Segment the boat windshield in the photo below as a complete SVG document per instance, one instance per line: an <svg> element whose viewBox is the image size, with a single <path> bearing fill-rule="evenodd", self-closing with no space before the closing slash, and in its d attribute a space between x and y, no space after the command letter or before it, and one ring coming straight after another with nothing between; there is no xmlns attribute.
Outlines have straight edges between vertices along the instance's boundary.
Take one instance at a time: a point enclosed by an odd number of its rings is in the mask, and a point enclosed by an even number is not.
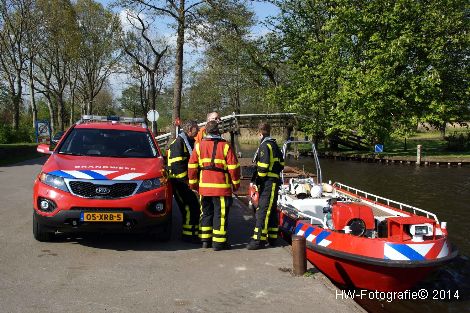
<svg viewBox="0 0 470 313"><path fill-rule="evenodd" d="M90 129L74 128L68 135L59 148L58 153L60 154L99 157L137 158L152 158L160 156L158 150L153 140L148 132L142 132L126 130L94 129Z"/></svg>

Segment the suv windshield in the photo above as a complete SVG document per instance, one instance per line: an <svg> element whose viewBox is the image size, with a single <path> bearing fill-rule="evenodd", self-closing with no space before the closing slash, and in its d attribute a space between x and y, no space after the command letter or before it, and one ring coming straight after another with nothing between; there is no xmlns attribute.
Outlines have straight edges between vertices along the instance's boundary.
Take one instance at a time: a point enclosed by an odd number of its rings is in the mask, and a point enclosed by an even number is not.
<svg viewBox="0 0 470 313"><path fill-rule="evenodd" d="M149 133L126 130L94 129L79 129L75 128L69 134L58 150L58 154L64 154L90 156L105 157L138 158L150 158L158 156L158 151Z"/></svg>

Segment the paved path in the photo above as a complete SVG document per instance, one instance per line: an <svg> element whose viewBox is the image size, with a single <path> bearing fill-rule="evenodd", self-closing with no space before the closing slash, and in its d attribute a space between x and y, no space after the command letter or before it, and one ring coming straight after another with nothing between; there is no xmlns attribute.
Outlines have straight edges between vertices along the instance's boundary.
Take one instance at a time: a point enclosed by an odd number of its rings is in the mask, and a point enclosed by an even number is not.
<svg viewBox="0 0 470 313"><path fill-rule="evenodd" d="M336 288L321 274L317 273L310 277L293 277L287 270L292 266L288 246L273 248L257 251L249 251L244 248L253 223L251 215L236 202L230 216L229 233L238 233L229 238L234 247L231 251L216 252L179 241L179 230L175 227L172 241L163 244L147 241L140 237L97 235L78 237L61 236L58 241L51 243L41 243L34 240L32 234L32 191L33 181L46 158L42 158L11 166L0 168L0 312L61 312L268 312L365 312L351 300L336 299ZM175 214L174 225L179 224L179 214Z"/></svg>

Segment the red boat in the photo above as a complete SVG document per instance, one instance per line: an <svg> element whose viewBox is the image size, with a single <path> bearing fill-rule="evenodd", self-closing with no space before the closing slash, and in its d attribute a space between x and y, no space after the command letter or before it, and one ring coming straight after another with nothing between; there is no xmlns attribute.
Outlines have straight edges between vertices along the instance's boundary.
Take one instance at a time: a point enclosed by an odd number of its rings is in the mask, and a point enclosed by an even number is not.
<svg viewBox="0 0 470 313"><path fill-rule="evenodd" d="M282 236L289 240L292 235L300 235L305 237L307 242L307 258L317 268L333 281L341 286L380 291L399 291L409 289L438 267L458 256L458 251L452 247L449 241L445 222L440 222L435 214L415 207L368 193L339 183L322 184L322 175L314 143L308 142L311 146L316 168L316 174L310 174L287 167L282 175L283 183L280 189L278 203L278 211ZM288 141L283 146L284 157L297 154L286 152L289 146L306 145L306 142Z"/></svg>

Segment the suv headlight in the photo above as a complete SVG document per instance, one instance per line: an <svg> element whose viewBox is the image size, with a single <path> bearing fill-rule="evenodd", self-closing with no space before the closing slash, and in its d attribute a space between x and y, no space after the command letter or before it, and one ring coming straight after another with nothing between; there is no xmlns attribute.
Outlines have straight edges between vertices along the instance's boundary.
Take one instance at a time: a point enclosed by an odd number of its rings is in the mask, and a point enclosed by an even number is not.
<svg viewBox="0 0 470 313"><path fill-rule="evenodd" d="M61 177L49 174L42 172L39 177L40 181L45 184L64 191L69 193L69 191L66 185L63 177Z"/></svg>
<svg viewBox="0 0 470 313"><path fill-rule="evenodd" d="M163 179L159 178L152 178L154 179L144 180L140 186L139 191L138 189L137 193L140 193L148 191L162 187L167 182Z"/></svg>

